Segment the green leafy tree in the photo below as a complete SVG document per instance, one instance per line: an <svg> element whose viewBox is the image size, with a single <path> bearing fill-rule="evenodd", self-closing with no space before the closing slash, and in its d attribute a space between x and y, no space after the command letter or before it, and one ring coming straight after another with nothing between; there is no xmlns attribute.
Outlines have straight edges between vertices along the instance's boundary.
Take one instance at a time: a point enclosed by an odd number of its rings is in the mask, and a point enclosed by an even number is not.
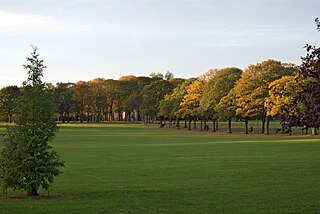
<svg viewBox="0 0 320 214"><path fill-rule="evenodd" d="M153 80L154 79L159 80L164 79L164 75L161 73L151 73L150 76Z"/></svg>
<svg viewBox="0 0 320 214"><path fill-rule="evenodd" d="M167 80L173 79L174 77L173 73L172 73L169 71L168 71L164 74L164 78Z"/></svg>
<svg viewBox="0 0 320 214"><path fill-rule="evenodd" d="M227 96L230 90L233 89L236 82L241 76L242 70L234 67L230 68L225 68L220 70L216 70L215 75L207 81L206 82L204 86L204 90L202 98L200 102L200 104L206 116L210 116L213 120L217 120L214 123L213 131L215 131L216 126L219 115L215 109L215 108L223 97ZM219 118L222 119L226 119L224 118Z"/></svg>
<svg viewBox="0 0 320 214"><path fill-rule="evenodd" d="M5 87L0 90L0 114L4 115L5 121L10 123L12 122L13 110L16 104L17 98L19 97L20 93L20 89L16 86L7 86L9 87Z"/></svg>
<svg viewBox="0 0 320 214"><path fill-rule="evenodd" d="M228 132L231 133L232 133L231 124L232 118L234 118L236 114L236 107L237 109L236 103L236 99L234 91L234 89L231 89L227 95L222 98L221 99L219 103L215 106L215 110L218 114L221 119L226 120L224 119L228 120Z"/></svg>
<svg viewBox="0 0 320 214"><path fill-rule="evenodd" d="M180 104L182 101L187 92L186 89L187 86L191 84L194 80L193 78L185 80L181 85L179 85L173 89L172 93L168 94L165 95L164 99L160 101L160 114L166 116L170 118L170 122L171 121L173 117L177 117L177 124L179 127L179 118L182 116L178 114L178 112L180 108Z"/></svg>
<svg viewBox="0 0 320 214"><path fill-rule="evenodd" d="M55 100L56 106L56 110L58 114L59 118L61 118L62 122L65 122L67 119L68 123L70 119L70 115L72 107L74 104L74 102L72 98L72 89L74 85L73 83L57 83L55 89L54 87Z"/></svg>
<svg viewBox="0 0 320 214"><path fill-rule="evenodd" d="M160 102L164 97L167 94L171 93L173 89L173 88L172 84L165 80L159 79L144 87L142 94L143 100L142 105L141 103L140 109L142 116L146 117L153 118L153 119L159 116L160 106Z"/></svg>
<svg viewBox="0 0 320 214"><path fill-rule="evenodd" d="M50 186L53 182L54 177L61 173L60 168L65 164L59 158L58 154L55 152L49 142L54 139L57 127L53 117L55 108L54 101L54 97L52 93L41 80L44 68L43 61L38 59L37 48L33 46L33 51L27 60L30 64L24 66L28 71L28 80L23 83L22 95L18 98L14 112L15 114L15 125L7 127L7 133L4 140L5 144L0 157L0 183L3 189L7 190L8 188L25 190L29 196L37 196L39 187L49 191Z"/></svg>

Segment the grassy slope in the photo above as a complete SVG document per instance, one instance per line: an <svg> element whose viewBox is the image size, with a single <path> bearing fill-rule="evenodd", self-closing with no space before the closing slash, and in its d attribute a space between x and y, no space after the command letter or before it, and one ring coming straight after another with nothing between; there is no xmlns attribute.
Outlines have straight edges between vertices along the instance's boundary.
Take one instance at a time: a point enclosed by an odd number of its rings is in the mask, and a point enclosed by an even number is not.
<svg viewBox="0 0 320 214"><path fill-rule="evenodd" d="M231 135L180 131L169 129L158 129L140 125L85 125L67 126L62 127L53 144L67 164L63 174L55 180L52 195L58 194L64 197L17 198L11 197L24 195L20 192L11 192L7 195L0 196L0 213L160 213L317 213L320 209L320 155L320 138L308 136L294 136L290 137L277 135L270 136L262 135Z"/></svg>

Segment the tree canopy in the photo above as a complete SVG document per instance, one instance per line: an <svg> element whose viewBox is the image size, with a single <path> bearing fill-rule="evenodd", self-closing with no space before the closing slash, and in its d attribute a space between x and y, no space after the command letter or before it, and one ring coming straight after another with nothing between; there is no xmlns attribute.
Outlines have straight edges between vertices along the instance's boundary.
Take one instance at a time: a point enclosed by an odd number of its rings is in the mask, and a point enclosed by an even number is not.
<svg viewBox="0 0 320 214"><path fill-rule="evenodd" d="M59 158L58 154L55 152L49 142L54 139L57 128L53 115L55 111L54 97L51 91L47 89L46 85L42 83L41 78L43 74L42 71L45 67L42 60L38 59L37 49L33 47L32 57L26 60L30 63L24 66L28 71L28 79L24 84L21 96L17 99L16 106L14 110L15 116L15 125L7 127L7 133L5 137L5 146L1 152L0 161L0 183L4 190L9 188L25 190L29 196L34 196L38 195L38 189L41 188L48 190L53 182L53 178L61 173L60 168L65 164Z"/></svg>

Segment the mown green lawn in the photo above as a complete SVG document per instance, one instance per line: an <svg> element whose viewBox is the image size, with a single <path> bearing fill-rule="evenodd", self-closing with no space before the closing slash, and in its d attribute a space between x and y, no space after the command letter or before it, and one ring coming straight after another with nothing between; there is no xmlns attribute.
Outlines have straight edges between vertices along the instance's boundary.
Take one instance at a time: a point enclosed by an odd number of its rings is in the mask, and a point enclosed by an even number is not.
<svg viewBox="0 0 320 214"><path fill-rule="evenodd" d="M14 192L9 191L7 195L0 193L0 213L157 213L320 213L320 138L312 136L261 135L221 134L205 133L164 128L162 129L144 125L98 124L63 125L53 144L66 165L63 174L56 178L53 189L48 197L45 191L40 191L43 196L36 198L25 198L23 192L18 191Z"/></svg>

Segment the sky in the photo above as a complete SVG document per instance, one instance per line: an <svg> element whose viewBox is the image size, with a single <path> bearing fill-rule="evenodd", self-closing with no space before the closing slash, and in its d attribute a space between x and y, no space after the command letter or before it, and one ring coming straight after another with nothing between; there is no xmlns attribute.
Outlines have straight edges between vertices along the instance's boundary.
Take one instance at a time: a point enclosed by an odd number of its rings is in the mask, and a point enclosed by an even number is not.
<svg viewBox="0 0 320 214"><path fill-rule="evenodd" d="M27 63L26 59L32 51L30 45L38 46L38 52L47 67L44 71L43 80L49 83L87 81L96 78L117 79L125 75L148 76L152 73L164 73L169 70L176 77L186 78L198 76L213 68L237 67L244 69L249 65L258 63L268 59L273 59L290 63L301 64L300 57L305 55L304 44L320 45L320 34L316 29L314 19L319 16L320 1L316 0L27 0L0 0L0 87L11 85L21 85L27 78L27 72L22 65Z"/></svg>

